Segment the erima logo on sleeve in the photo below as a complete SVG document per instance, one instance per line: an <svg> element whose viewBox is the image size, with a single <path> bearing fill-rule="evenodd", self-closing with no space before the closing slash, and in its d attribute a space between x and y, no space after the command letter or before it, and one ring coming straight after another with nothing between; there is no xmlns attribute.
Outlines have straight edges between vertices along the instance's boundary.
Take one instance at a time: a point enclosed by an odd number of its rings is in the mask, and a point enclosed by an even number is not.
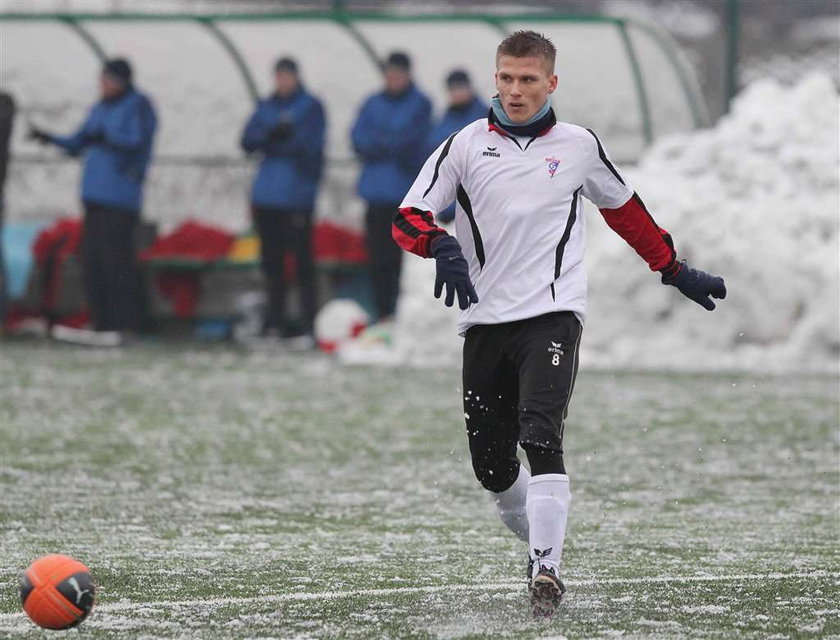
<svg viewBox="0 0 840 640"><path fill-rule="evenodd" d="M499 158L501 154L497 152L497 147L489 147L489 146L485 148L487 149L481 154L484 156L495 157Z"/></svg>

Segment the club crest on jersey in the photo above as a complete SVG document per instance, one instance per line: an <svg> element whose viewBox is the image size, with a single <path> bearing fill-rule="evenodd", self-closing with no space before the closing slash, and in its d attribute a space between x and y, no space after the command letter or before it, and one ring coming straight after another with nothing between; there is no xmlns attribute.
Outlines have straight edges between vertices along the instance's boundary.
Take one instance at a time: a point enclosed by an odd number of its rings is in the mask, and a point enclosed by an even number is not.
<svg viewBox="0 0 840 640"><path fill-rule="evenodd" d="M553 178L560 164L560 160L553 157L546 157L545 160L548 164L547 167L550 178Z"/></svg>

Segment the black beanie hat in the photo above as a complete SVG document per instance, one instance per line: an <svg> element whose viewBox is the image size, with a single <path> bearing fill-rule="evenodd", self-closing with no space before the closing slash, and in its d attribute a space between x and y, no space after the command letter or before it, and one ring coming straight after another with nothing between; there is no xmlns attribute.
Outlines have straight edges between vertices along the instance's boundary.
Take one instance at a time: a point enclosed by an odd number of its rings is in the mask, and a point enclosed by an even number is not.
<svg viewBox="0 0 840 640"><path fill-rule="evenodd" d="M386 66L390 66L400 68L406 71L410 71L411 67L411 62L409 57L406 53L399 51L395 51L389 55L386 61Z"/></svg>
<svg viewBox="0 0 840 640"><path fill-rule="evenodd" d="M127 60L123 58L114 58L106 61L103 68L103 73L108 75L126 84L131 84L132 80L132 70L131 66Z"/></svg>
<svg viewBox="0 0 840 640"><path fill-rule="evenodd" d="M274 66L274 71L287 71L296 75L297 75L298 71L298 66L296 60L289 57L284 57L279 59L278 59Z"/></svg>
<svg viewBox="0 0 840 640"><path fill-rule="evenodd" d="M455 69L446 77L446 85L450 88L456 85L463 85L470 86L470 79L466 71L462 69Z"/></svg>

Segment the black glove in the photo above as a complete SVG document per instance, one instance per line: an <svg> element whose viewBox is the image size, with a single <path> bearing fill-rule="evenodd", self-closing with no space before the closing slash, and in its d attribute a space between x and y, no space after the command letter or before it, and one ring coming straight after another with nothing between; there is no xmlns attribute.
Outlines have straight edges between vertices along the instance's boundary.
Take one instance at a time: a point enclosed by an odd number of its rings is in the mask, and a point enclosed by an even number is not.
<svg viewBox="0 0 840 640"><path fill-rule="evenodd" d="M36 141L43 145L47 144L51 142L51 135L45 131L37 127L30 125L30 127L27 135L27 139Z"/></svg>
<svg viewBox="0 0 840 640"><path fill-rule="evenodd" d="M714 276L702 271L691 268L683 261L675 263L663 272L662 279L663 284L675 286L684 295L709 310L714 310L716 306L709 296L718 299L724 299L727 293L723 277Z"/></svg>
<svg viewBox="0 0 840 640"><path fill-rule="evenodd" d="M431 252L436 261L435 297L440 298L445 284L446 292L445 302L446 306L452 306L457 291L459 306L462 310L467 309L471 303L477 303L479 300L469 275L469 266L463 255L457 239L448 235L433 239Z"/></svg>
<svg viewBox="0 0 840 640"><path fill-rule="evenodd" d="M273 128L270 134L271 139L285 140L289 138L293 135L294 131L292 123L289 121L281 121Z"/></svg>

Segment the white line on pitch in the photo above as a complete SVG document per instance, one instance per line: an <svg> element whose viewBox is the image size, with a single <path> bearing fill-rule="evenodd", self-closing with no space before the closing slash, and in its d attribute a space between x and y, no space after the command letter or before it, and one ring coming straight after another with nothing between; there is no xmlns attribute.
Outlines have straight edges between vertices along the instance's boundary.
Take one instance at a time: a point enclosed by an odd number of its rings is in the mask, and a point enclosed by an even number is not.
<svg viewBox="0 0 840 640"><path fill-rule="evenodd" d="M384 596L408 594L429 594L451 592L467 592L525 590L525 580L478 584L458 584L335 591L287 593L245 597L227 597L183 600L138 602L128 601L105 603L96 606L95 612L116 612L144 608L172 608L208 605L218 606L317 600L329 600L365 596ZM568 586L577 587L605 585L722 582L780 580L796 578L840 578L840 572L817 571L784 573L677 576L626 578L609 578L566 581ZM23 614L0 614L0 620L14 618Z"/></svg>

